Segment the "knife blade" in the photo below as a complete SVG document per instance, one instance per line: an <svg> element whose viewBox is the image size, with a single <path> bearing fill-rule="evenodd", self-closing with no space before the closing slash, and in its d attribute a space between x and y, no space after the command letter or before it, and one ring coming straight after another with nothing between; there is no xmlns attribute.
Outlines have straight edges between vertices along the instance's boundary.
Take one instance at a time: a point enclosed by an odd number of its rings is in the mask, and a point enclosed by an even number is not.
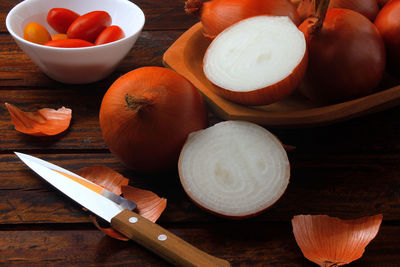
<svg viewBox="0 0 400 267"><path fill-rule="evenodd" d="M56 188L79 204L110 223L111 227L150 250L157 254L169 262L177 266L231 266L228 261L212 256L188 243L182 239L158 225L150 221L133 211L136 206L136 204L103 188L80 176L63 168L48 162L32 156L18 152L14 152L24 163L45 180Z"/></svg>

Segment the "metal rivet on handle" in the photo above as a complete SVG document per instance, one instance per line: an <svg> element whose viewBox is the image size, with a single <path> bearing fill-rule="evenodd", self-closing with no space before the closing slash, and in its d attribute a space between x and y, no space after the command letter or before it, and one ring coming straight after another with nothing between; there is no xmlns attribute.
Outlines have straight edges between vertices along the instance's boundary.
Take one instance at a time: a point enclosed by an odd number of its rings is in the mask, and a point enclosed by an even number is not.
<svg viewBox="0 0 400 267"><path fill-rule="evenodd" d="M163 241L165 241L167 238L167 236L163 234L162 234L158 236L158 240Z"/></svg>
<svg viewBox="0 0 400 267"><path fill-rule="evenodd" d="M136 217L130 217L129 220L130 223L136 223L138 220L138 218Z"/></svg>

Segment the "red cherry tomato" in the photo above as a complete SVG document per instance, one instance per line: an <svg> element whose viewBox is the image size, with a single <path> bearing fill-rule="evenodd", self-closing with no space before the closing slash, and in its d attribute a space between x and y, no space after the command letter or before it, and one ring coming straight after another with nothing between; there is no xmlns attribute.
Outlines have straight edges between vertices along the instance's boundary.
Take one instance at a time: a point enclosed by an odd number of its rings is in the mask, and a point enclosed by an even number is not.
<svg viewBox="0 0 400 267"><path fill-rule="evenodd" d="M81 16L73 22L70 26L67 31L67 35L69 39L82 39L93 43L96 39L99 34L110 25L112 20L110 15L104 11L95 11L88 13Z"/></svg>
<svg viewBox="0 0 400 267"><path fill-rule="evenodd" d="M80 15L76 13L71 10L63 8L53 8L48 12L47 19L48 24L55 30L60 33L66 33L69 27L79 16Z"/></svg>
<svg viewBox="0 0 400 267"><path fill-rule="evenodd" d="M67 39L67 35L65 34L53 34L55 35L51 35L51 39L54 40L58 40L63 39L61 40Z"/></svg>
<svg viewBox="0 0 400 267"><path fill-rule="evenodd" d="M108 43L113 42L117 40L121 39L125 37L125 35L122 29L118 26L112 25L103 30L98 36L95 42L95 45L99 45Z"/></svg>
<svg viewBox="0 0 400 267"><path fill-rule="evenodd" d="M53 47L70 48L87 47L94 46L93 44L84 40L78 39L60 39L58 40L53 40L46 43L44 45Z"/></svg>
<svg viewBox="0 0 400 267"><path fill-rule="evenodd" d="M43 44L51 40L51 37L49 33L46 28L39 24L34 22L32 22L27 24L24 30L24 39L31 42L39 44Z"/></svg>

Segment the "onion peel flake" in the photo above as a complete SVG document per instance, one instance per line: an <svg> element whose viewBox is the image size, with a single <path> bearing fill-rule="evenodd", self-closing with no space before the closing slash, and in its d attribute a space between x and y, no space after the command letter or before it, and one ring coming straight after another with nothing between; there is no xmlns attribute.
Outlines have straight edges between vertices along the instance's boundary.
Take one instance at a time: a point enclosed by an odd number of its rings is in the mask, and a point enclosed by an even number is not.
<svg viewBox="0 0 400 267"><path fill-rule="evenodd" d="M72 110L68 108L62 107L56 110L55 109L45 108L32 112L25 112L21 110L17 107L8 103L4 103L11 116L12 123L17 131L30 135L37 136L49 136L56 135L65 131L69 127L72 115Z"/></svg>
<svg viewBox="0 0 400 267"><path fill-rule="evenodd" d="M377 235L383 216L379 213L378 215L351 220L343 220L325 215L301 215L295 216L292 220L293 232L297 243L303 254L306 258L322 267L326 267L341 266L361 258L367 245Z"/></svg>
<svg viewBox="0 0 400 267"><path fill-rule="evenodd" d="M165 198L161 198L153 192L133 187L128 185L129 180L117 172L105 166L97 165L84 168L79 171L79 175L95 183L116 194L121 195L125 198L137 204L136 211L138 214L155 223L166 207L167 200ZM91 220L97 228L107 235L116 239L124 241L128 241L130 239L112 228L101 227L95 216L91 216Z"/></svg>

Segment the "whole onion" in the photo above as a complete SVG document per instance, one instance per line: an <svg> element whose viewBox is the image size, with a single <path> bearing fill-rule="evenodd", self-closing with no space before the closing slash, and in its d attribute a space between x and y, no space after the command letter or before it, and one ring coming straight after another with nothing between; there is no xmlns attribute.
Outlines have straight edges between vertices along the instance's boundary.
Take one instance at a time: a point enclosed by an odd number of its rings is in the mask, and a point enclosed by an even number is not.
<svg viewBox="0 0 400 267"><path fill-rule="evenodd" d="M371 93L376 89L382 78L384 72L386 59L385 49L383 41L375 25L369 21L366 17L354 11L346 9L330 9L326 11L329 1L322 0L319 5L318 13L313 17L306 20L298 27L305 35L309 50L309 63L305 78L301 84L300 89L304 95L317 102L328 103L334 103L348 100L367 95Z"/></svg>
<svg viewBox="0 0 400 267"><path fill-rule="evenodd" d="M379 12L379 8L378 4L376 0L331 0L328 8L341 8L350 9L359 13L365 16L372 21L373 21ZM298 13L302 21L312 15L315 7L315 0L300 0L298 6Z"/></svg>
<svg viewBox="0 0 400 267"><path fill-rule="evenodd" d="M387 51L388 56L387 56L389 67L394 68L400 69L400 6L400 0L392 0L384 6L378 15L375 21L375 24L381 35L385 43Z"/></svg>
<svg viewBox="0 0 400 267"><path fill-rule="evenodd" d="M221 32L228 27L239 21L250 17L262 15L287 16L297 25L300 23L296 8L290 0L213 0L205 2L201 0L188 0L185 4L185 9L187 13L198 16L203 26L203 32L206 37L214 38Z"/></svg>
<svg viewBox="0 0 400 267"><path fill-rule="evenodd" d="M189 133L205 128L207 124L207 115L202 97L196 88L182 76L169 69L158 67L143 67L130 72L117 79L108 90L103 98L100 110L100 125L104 139L110 151L120 159L127 166L137 171L156 172L176 166L180 151Z"/></svg>

